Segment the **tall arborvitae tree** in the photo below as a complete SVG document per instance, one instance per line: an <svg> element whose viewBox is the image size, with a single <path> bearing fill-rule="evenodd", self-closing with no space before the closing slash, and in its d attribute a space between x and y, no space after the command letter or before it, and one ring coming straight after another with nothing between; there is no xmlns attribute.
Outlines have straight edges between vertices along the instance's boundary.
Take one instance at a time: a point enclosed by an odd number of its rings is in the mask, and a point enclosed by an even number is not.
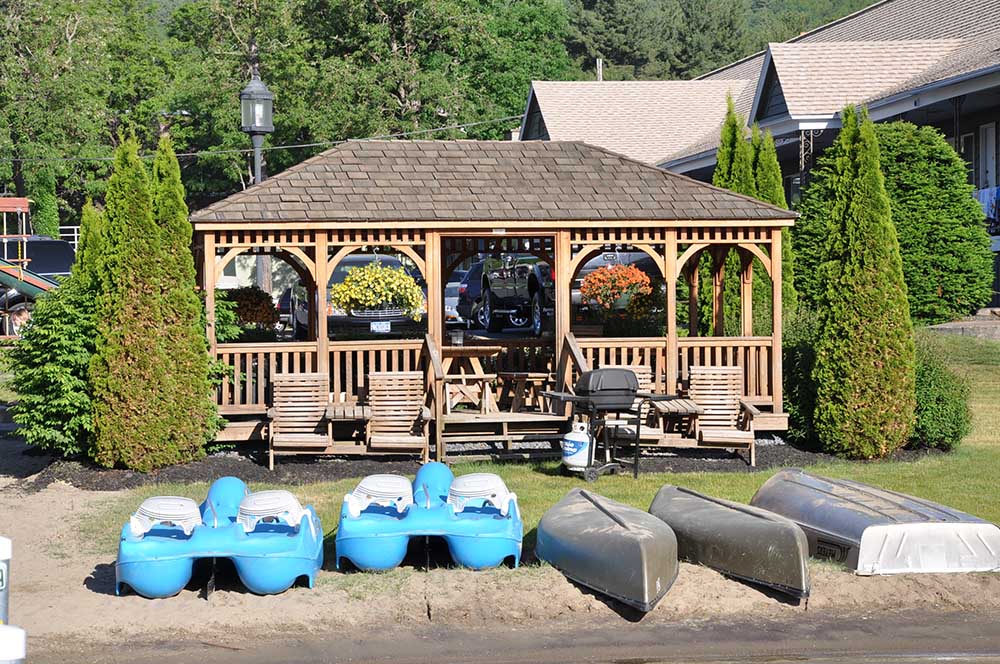
<svg viewBox="0 0 1000 664"><path fill-rule="evenodd" d="M50 168L44 167L31 178L29 190L29 196L33 202L31 218L32 229L35 234L55 238L59 238L59 227L60 223L58 199L56 193L56 180L54 174Z"/></svg>
<svg viewBox="0 0 1000 664"><path fill-rule="evenodd" d="M57 288L41 297L37 302L30 322L7 357L13 376L12 384L19 397L11 409L20 434L27 443L64 455L92 454L92 404L88 382L89 368L95 345L96 327L95 304L96 291L93 279L95 257L101 255L100 240L104 218L88 200L82 212L81 233L76 260L70 277Z"/></svg>
<svg viewBox="0 0 1000 664"><path fill-rule="evenodd" d="M152 171L153 203L154 216L160 232L162 266L165 290L162 294L162 338L168 352L169 371L168 381L164 387L164 396L171 402L169 429L171 440L170 446L177 449L182 456L194 455L217 430L216 402L211 397L207 343L201 316L201 302L196 290L196 276L191 249L192 233L178 161L169 138L165 136L160 140Z"/></svg>
<svg viewBox="0 0 1000 664"><path fill-rule="evenodd" d="M842 129L834 146L835 159L829 188L835 194L826 221L826 240L820 272L819 325L815 364L812 374L816 387L815 431L826 451L853 458L881 458L905 444L915 421L914 343L899 248L880 165L880 156L874 126L865 113L848 106L842 112Z"/></svg>
<svg viewBox="0 0 1000 664"><path fill-rule="evenodd" d="M164 393L171 380L170 360L162 339L164 273L159 229L154 221L148 174L138 156L138 143L130 137L117 148L106 196L107 235L103 266L103 289L98 301L98 343L91 365L90 378L94 403L95 461L106 466L121 465L143 471L196 458L202 449L178 448L169 428L174 422L171 403Z"/></svg>

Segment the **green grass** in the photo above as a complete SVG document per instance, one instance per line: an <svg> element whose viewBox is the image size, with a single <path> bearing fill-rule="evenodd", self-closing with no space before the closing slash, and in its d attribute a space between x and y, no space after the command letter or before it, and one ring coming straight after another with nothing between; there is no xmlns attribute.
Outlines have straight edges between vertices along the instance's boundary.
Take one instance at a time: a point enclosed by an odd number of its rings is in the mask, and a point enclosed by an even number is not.
<svg viewBox="0 0 1000 664"><path fill-rule="evenodd" d="M1000 474L1000 415L996 406L1000 401L1000 343L955 336L940 340L941 351L956 371L968 376L972 384L973 432L954 453L929 457L913 462L836 462L810 466L809 470L824 475L849 478L937 501L995 522L1000 522L1000 494L997 479ZM603 477L594 488L608 497L646 510L659 487L668 482L720 497L746 503L773 471L752 473L667 473L645 474L635 481L629 476ZM455 475L471 472L496 472L518 496L525 527L525 549L534 547L534 530L542 514L570 489L581 485L581 479L562 475L557 462L537 463L459 463L454 466ZM180 495L202 500L208 489L207 483L184 485L159 485L125 492L100 507L91 518L81 520L83 539L101 554L114 555L121 526L143 498L154 495ZM314 505L327 530L328 553L332 555L332 541L343 495L353 489L358 479L298 486L293 490L303 503ZM385 588L393 587L395 577L387 576L370 582ZM335 581L356 592L355 581ZM264 485L253 485L254 489L270 488Z"/></svg>

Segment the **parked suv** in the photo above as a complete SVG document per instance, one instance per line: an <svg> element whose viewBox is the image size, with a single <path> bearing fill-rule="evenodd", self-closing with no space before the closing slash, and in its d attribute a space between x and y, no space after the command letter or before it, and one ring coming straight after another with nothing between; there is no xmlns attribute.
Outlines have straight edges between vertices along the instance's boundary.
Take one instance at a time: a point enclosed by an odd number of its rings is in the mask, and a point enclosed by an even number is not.
<svg viewBox="0 0 1000 664"><path fill-rule="evenodd" d="M554 288L551 266L531 254L502 254L498 257L491 257L483 261L481 288L482 311L481 318L487 330L493 332L501 331L509 321L513 323L520 317L529 320L534 337L540 336L553 312Z"/></svg>

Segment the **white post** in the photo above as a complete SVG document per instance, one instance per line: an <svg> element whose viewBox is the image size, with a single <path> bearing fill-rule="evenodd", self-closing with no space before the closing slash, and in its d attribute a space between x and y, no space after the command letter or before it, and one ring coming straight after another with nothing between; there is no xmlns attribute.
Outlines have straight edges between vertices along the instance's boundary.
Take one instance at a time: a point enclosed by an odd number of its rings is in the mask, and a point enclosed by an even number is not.
<svg viewBox="0 0 1000 664"><path fill-rule="evenodd" d="M0 536L0 625L9 625L9 591L10 581L9 577L10 567L10 561L12 553L12 544L10 539Z"/></svg>
<svg viewBox="0 0 1000 664"><path fill-rule="evenodd" d="M0 625L0 664L20 664L26 660L26 634L24 630L20 628L6 625Z"/></svg>

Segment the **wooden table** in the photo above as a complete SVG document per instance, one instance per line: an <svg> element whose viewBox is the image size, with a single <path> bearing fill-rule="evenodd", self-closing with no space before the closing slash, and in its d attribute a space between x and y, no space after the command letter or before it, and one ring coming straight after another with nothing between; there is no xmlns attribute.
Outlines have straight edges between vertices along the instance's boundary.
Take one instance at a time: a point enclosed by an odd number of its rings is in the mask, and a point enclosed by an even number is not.
<svg viewBox="0 0 1000 664"><path fill-rule="evenodd" d="M704 413L704 409L694 401L688 398L678 398L654 401L652 403L659 414L680 416L687 415L696 415Z"/></svg>
<svg viewBox="0 0 1000 664"><path fill-rule="evenodd" d="M478 408L480 413L494 413L499 411L491 382L497 378L496 374L487 373L483 367L482 358L495 356L507 350L504 346L489 345L442 346L442 366L444 373L445 392L444 399L445 413L451 413L453 407L463 403L468 403ZM456 373L451 373L454 366Z"/></svg>
<svg viewBox="0 0 1000 664"><path fill-rule="evenodd" d="M546 412L545 401L542 392L553 377L547 372L529 372L505 371L498 374L504 382L499 401L504 404L510 399L510 412L520 412L524 410L526 405L535 407L538 412Z"/></svg>

